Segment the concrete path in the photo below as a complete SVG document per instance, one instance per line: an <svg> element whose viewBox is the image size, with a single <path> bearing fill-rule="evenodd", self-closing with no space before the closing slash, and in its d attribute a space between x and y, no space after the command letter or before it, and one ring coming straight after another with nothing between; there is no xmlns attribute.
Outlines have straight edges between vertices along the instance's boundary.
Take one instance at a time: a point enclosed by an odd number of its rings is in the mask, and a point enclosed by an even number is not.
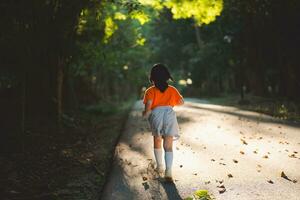
<svg viewBox="0 0 300 200"><path fill-rule="evenodd" d="M181 136L174 149L174 159L173 174L175 180L174 184L165 183L154 171L154 162L152 138L147 121L141 117L142 105L140 101L136 103L131 112L123 134L116 148L113 168L101 199L106 200L139 199L143 200L152 199L183 199L191 195L195 190L206 189L216 199L235 200L300 200L300 126L295 124L285 124L268 116L252 112L240 110L236 108L209 104L208 102L195 99L187 99L184 106L175 108L181 131ZM283 171L286 178L281 177Z"/></svg>

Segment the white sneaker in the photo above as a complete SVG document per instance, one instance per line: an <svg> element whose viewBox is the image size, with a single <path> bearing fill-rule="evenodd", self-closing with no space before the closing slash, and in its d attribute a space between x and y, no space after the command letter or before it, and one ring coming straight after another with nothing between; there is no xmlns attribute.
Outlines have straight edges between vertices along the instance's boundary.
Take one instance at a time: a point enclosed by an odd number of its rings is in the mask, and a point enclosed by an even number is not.
<svg viewBox="0 0 300 200"><path fill-rule="evenodd" d="M164 171L163 166L157 166L158 167L154 170L158 173L161 174L163 174Z"/></svg>
<svg viewBox="0 0 300 200"><path fill-rule="evenodd" d="M166 169L165 172L165 180L168 182L173 182L172 173L171 169Z"/></svg>

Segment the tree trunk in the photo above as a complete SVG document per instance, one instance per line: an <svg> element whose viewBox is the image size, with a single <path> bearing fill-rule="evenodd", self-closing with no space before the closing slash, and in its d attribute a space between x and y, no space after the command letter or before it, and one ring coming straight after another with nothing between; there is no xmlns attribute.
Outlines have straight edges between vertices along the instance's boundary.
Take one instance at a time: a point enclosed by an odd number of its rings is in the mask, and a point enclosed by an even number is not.
<svg viewBox="0 0 300 200"><path fill-rule="evenodd" d="M62 106L63 98L63 76L64 78L63 69L63 59L61 58L60 57L58 61L57 78L57 120L58 130L61 131L62 129L62 118L63 110Z"/></svg>
<svg viewBox="0 0 300 200"><path fill-rule="evenodd" d="M19 137L21 140L21 148L24 153L24 138L23 138L25 134L25 129L26 113L26 93L27 81L26 83L27 76L27 72L25 68L23 74L23 78L22 82L23 82L21 89L22 90L21 93L22 93L21 96L21 128L20 137Z"/></svg>
<svg viewBox="0 0 300 200"><path fill-rule="evenodd" d="M199 49L201 49L203 45L200 35L200 33L199 26L197 26L196 24L194 25L195 31L196 39Z"/></svg>

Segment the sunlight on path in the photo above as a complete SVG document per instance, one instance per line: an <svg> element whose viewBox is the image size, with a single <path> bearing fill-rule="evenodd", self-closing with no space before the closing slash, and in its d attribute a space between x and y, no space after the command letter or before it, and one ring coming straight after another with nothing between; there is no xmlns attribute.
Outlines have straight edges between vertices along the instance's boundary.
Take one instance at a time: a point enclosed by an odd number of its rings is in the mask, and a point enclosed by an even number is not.
<svg viewBox="0 0 300 200"><path fill-rule="evenodd" d="M153 151L151 134L148 129L147 121L141 118L141 101L136 104L131 114L122 138L117 147L115 165L104 194L103 199L113 199L119 197L138 199L180 199L188 196L198 189L207 189L217 199L250 199L285 199L294 200L299 199L300 193L300 127L295 125L287 125L268 116L235 108L209 104L209 102L195 99L189 99L184 106L175 108L179 121L181 136L174 148L175 154L174 159L174 185L167 185L158 179L153 170ZM281 172L285 173L290 180L285 179L281 177Z"/></svg>

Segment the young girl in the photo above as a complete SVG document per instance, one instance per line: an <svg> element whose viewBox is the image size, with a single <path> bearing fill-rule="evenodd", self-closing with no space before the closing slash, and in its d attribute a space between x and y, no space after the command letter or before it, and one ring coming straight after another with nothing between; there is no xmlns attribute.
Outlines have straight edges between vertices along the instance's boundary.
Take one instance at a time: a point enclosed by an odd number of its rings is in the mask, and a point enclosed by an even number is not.
<svg viewBox="0 0 300 200"><path fill-rule="evenodd" d="M179 138L179 132L178 125L175 112L173 110L174 106L183 104L183 98L174 86L168 85L167 81L170 79L173 80L167 68L162 64L155 64L151 70L150 77L150 81L154 86L149 87L145 92L143 103L145 104L145 109L143 112L143 116L147 116L148 113L150 113L148 120L150 124L152 133L154 140L154 153L157 165L157 170L160 174L163 171L162 154L161 144L163 139L163 145L165 152L165 179L168 181L173 181L172 176L173 150L172 151L173 141L173 137Z"/></svg>

